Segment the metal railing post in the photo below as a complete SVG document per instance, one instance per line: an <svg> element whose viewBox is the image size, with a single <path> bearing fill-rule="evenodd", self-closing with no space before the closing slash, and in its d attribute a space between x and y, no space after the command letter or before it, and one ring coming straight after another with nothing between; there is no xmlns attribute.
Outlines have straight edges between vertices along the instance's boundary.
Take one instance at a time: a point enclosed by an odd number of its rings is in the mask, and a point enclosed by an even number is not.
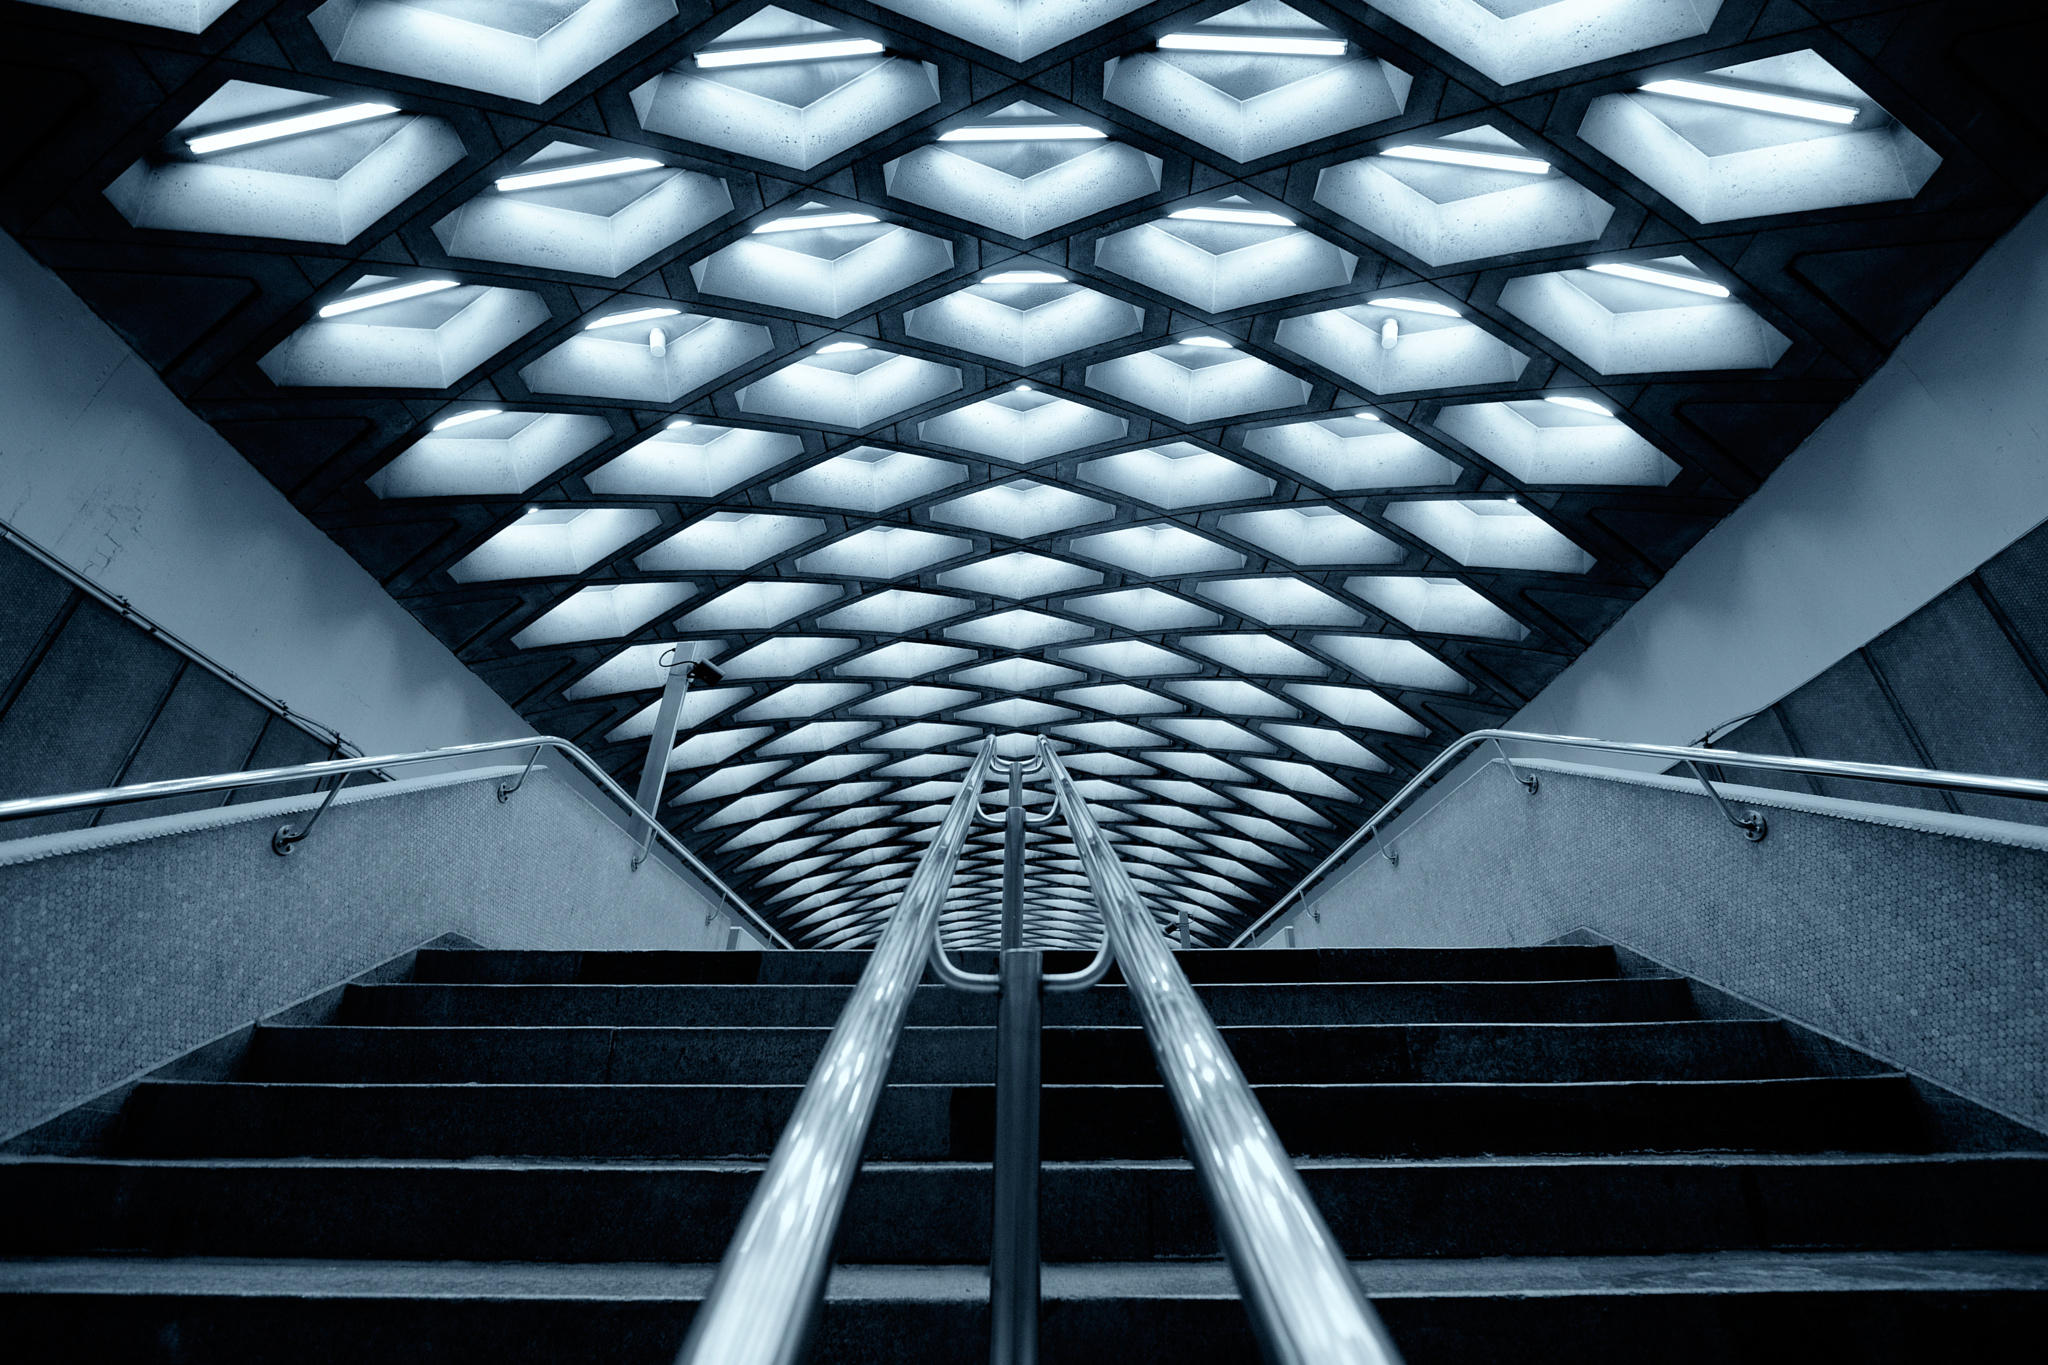
<svg viewBox="0 0 2048 1365"><path fill-rule="evenodd" d="M1025 810L1023 803L1023 764L1011 763L1008 774L1008 804L1005 817L1001 934L1000 947L1006 952L1023 948L1023 910Z"/></svg>
<svg viewBox="0 0 2048 1365"><path fill-rule="evenodd" d="M1040 1292L1039 1204L1041 1045L1041 953L1034 949L1005 949L999 957L1000 986L991 1271L991 1365L1035 1365Z"/></svg>

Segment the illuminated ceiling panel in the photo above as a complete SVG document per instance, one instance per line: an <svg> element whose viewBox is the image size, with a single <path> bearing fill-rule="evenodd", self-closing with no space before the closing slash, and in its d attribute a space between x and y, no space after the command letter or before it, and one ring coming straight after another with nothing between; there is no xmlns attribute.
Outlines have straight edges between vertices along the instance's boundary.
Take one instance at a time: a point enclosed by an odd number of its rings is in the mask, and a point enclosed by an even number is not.
<svg viewBox="0 0 2048 1365"><path fill-rule="evenodd" d="M572 736L633 787L665 660L687 650L725 672L693 695L663 818L803 943L870 945L980 739L1021 755L1042 732L1059 744L1160 913L1221 944L1457 734L1511 717L1761 481L2044 187L2035 92L1957 84L1958 21L1937 3L1887 6L1881 52L1838 9L1682 0L1383 0L1367 6L1118 0L879 0L875 3L395 0L71 0L13 10L16 62L105 74L0 177L5 223L125 334L173 387L539 730ZM1087 944L1094 922L1071 842L1058 824L1032 831L1028 893L1052 936ZM991 942L1000 905L999 830L972 841L944 921L954 943Z"/></svg>

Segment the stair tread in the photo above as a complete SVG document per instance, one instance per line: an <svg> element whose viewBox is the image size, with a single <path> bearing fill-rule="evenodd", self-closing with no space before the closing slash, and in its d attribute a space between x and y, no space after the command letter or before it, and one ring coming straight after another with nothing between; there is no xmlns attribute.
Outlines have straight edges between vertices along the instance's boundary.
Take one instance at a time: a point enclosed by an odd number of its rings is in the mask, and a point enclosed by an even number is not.
<svg viewBox="0 0 2048 1365"><path fill-rule="evenodd" d="M2048 1254L1978 1250L1942 1251L1734 1251L1646 1256L1525 1256L1464 1259L1386 1259L1350 1262L1364 1289L1375 1298L1747 1294L2048 1291ZM121 1295L253 1298L523 1299L566 1302L613 1299L680 1301L702 1299L717 1267L706 1263L543 1263L427 1261L344 1261L243 1258L0 1258L0 1295ZM1230 1268L1219 1260L1046 1263L1042 1282L1045 1299L1236 1299ZM986 1300L989 1272L979 1265L835 1265L826 1289L828 1301L954 1302Z"/></svg>

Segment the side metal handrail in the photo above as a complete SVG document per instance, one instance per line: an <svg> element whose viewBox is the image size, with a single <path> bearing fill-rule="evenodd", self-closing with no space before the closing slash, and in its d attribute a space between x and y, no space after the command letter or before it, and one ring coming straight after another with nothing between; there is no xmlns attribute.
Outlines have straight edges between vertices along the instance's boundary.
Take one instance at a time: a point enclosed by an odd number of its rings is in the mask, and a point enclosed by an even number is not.
<svg viewBox="0 0 2048 1365"><path fill-rule="evenodd" d="M978 802L980 789L994 762L993 741L984 742L895 909L810 1075L678 1356L678 1365L796 1365L804 1359L821 1305L838 1226L901 1033L929 954L936 969L944 954L928 953Z"/></svg>
<svg viewBox="0 0 2048 1365"><path fill-rule="evenodd" d="M1041 739L1040 749L1133 1001L1136 1005L1265 1359L1273 1365L1397 1365L1401 1359L1231 1054L1081 795L1050 745Z"/></svg>
<svg viewBox="0 0 2048 1365"><path fill-rule="evenodd" d="M1818 776L2036 800L2048 800L2048 781L1893 765L1619 741L1498 729L1471 731L1442 751L1313 869L1230 942L1230 948L1244 945L1292 904L1304 898L1306 890L1349 857L1355 849L1382 828L1420 791L1473 749L1492 742L1508 770L1533 796L1540 788L1535 776L1515 767L1501 742L1632 755L1682 764L1701 785L1719 813L1754 843L1765 838L1769 828L1762 813L1752 810L1736 814L1701 768L1700 764Z"/></svg>
<svg viewBox="0 0 2048 1365"><path fill-rule="evenodd" d="M792 942L626 793L597 762L574 744L554 736L535 736L390 755L324 760L291 766L133 784L62 794L0 801L0 822L145 802L179 796L224 792L310 780L336 779L322 802L302 824L286 823L272 833L271 847L279 855L289 855L306 839L350 779L358 774L531 750L518 778L498 783L498 800L503 803L519 790L542 751L558 752L624 810L636 835L644 824L658 841L726 900L754 929L780 948L792 948Z"/></svg>

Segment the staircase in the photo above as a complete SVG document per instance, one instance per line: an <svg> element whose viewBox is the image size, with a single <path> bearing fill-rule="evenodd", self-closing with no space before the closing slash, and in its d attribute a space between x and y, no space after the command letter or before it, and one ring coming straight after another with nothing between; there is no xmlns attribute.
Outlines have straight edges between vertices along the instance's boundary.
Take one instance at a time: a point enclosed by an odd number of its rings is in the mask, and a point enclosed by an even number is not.
<svg viewBox="0 0 2048 1365"><path fill-rule="evenodd" d="M146 1078L122 1096L27 1135L0 1157L0 1320L13 1360L328 1361L670 1360L865 953L560 953L431 948ZM2048 1139L1917 1085L1880 1064L1603 945L1516 949L1196 952L1180 957L1409 1362L1988 1360L2037 1335L2048 1308ZM1143 1035L1114 973L1106 986L1045 1001L1042 1350L1045 1360L1247 1361L1257 1356ZM928 984L920 988L841 1234L814 1360L967 1362L986 1358L995 1002Z"/></svg>

